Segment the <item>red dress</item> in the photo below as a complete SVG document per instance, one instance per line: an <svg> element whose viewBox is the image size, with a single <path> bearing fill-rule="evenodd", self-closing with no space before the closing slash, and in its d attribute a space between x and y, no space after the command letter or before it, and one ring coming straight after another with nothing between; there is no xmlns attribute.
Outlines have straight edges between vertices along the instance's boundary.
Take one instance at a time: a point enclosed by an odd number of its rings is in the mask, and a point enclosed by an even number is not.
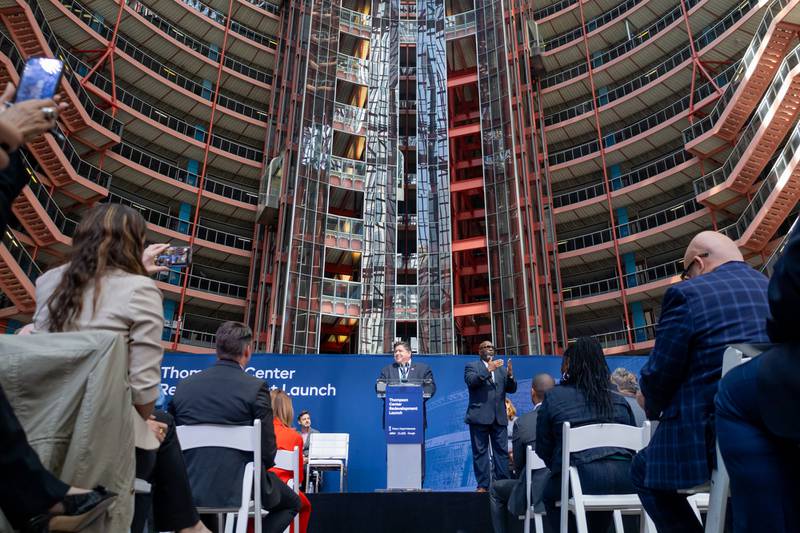
<svg viewBox="0 0 800 533"><path fill-rule="evenodd" d="M296 445L300 451L300 468L299 477L301 486L304 479L304 471L302 451L303 447L303 443L301 435L293 429L285 425L278 419L274 417L274 430L278 449L292 451ZM302 502L300 513L300 533L306 533L310 517L311 507L309 501L304 493L300 491L299 496ZM292 479L292 475L290 471L272 467L270 470L285 483ZM294 533L294 523L290 532Z"/></svg>

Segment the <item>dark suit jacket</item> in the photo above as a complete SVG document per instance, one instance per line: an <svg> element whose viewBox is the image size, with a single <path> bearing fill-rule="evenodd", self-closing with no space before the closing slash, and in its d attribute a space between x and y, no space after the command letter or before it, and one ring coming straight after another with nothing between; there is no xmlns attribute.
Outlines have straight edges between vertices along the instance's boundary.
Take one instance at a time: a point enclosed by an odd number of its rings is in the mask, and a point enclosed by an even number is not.
<svg viewBox="0 0 800 533"><path fill-rule="evenodd" d="M612 400L613 412L611 417L601 415L593 405L588 404L585 395L572 384L562 384L548 391L542 404L537 411L537 434L535 450L553 474L560 477L562 466L563 422L569 422L574 427L603 423L615 423L635 426L635 418L625 398L614 391L609 390ZM622 448L604 447L585 450L571 454L571 466L578 466L614 455L633 457L633 452Z"/></svg>
<svg viewBox="0 0 800 533"><path fill-rule="evenodd" d="M29 178L27 173L23 169L21 156L18 150L9 155L10 161L8 167L0 171L0 234L5 231L7 225L13 216L11 207L13 202L28 182Z"/></svg>
<svg viewBox="0 0 800 533"><path fill-rule="evenodd" d="M708 481L714 460L714 399L720 377L724 350L731 344L762 343L768 341L764 317L768 315L767 294L767 278L743 262L734 261L723 264L713 271L669 287L664 297L654 348L641 373L640 386L645 397L648 419L661 420L648 448L644 484L648 488L669 490L693 487Z"/></svg>
<svg viewBox="0 0 800 533"><path fill-rule="evenodd" d="M179 383L168 409L175 419L176 425L216 424L238 426L252 425L255 419L261 419L261 432L262 462L265 470L272 467L277 449L273 423L273 413L267 383L244 372L235 361L218 360L215 365L204 371L190 376ZM186 451L184 455L195 505L203 507L238 506L241 498L241 487L245 465L252 460L252 454L235 450L219 448L200 448ZM280 494L272 488L280 481L273 473L266 473L262 477L263 507L268 508L276 504Z"/></svg>
<svg viewBox="0 0 800 533"><path fill-rule="evenodd" d="M423 386L423 392L429 392L431 399L435 394L436 390L436 386L431 368L427 364L411 360L408 376L408 380L412 382L416 380L431 380L431 384ZM378 381L388 381L400 380L400 365L394 361L393 363L384 367L379 376ZM423 402L423 423L425 429L427 427L426 404L428 397ZM383 424L385 428L385 410L384 408L383 419Z"/></svg>
<svg viewBox="0 0 800 533"><path fill-rule="evenodd" d="M800 396L800 329L797 318L800 305L800 232L795 228L775 266L768 288L768 296L770 313L767 322L767 329L771 341L780 344L762 354L758 373L758 402L761 415L769 430L779 437L800 441L800 411L795 407Z"/></svg>
<svg viewBox="0 0 800 533"><path fill-rule="evenodd" d="M488 370L482 360L477 360L466 365L464 379L469 391L469 401L464 423L485 425L498 424L504 426L508 425L508 420L505 405L505 399L506 393L514 393L517 389L517 384L513 377L508 375L505 367L501 367L494 372L494 381L492 381Z"/></svg>
<svg viewBox="0 0 800 533"><path fill-rule="evenodd" d="M519 474L516 484L512 490L508 503L508 509L515 516L525 515L527 500L525 492L526 478L525 472L527 455L527 445L535 449L537 418L538 410L533 410L519 417L516 421L512 441L513 453L515 469ZM545 468L532 471L531 501L536 504L540 503L544 489L550 476L550 471Z"/></svg>

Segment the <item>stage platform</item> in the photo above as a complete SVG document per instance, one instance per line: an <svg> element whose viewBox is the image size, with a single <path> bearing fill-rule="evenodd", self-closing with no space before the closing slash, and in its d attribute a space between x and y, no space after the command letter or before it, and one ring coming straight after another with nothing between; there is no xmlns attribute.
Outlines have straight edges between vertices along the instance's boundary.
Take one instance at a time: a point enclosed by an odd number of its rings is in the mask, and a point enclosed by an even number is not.
<svg viewBox="0 0 800 533"><path fill-rule="evenodd" d="M309 533L486 533L492 531L488 494L472 492L376 492L372 493L330 493L308 494L312 509L309 527Z"/></svg>

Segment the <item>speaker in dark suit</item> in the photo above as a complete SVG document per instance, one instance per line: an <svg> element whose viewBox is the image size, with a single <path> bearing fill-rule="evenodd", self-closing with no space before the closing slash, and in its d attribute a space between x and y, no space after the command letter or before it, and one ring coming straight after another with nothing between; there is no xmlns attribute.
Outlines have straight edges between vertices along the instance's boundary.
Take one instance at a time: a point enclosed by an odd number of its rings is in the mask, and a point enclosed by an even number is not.
<svg viewBox="0 0 800 533"><path fill-rule="evenodd" d="M250 426L256 418L261 421L262 475L261 479L262 505L269 513L263 520L264 532L278 533L286 529L300 508L300 498L273 473L266 470L273 466L277 448L274 431L273 414L267 383L244 372L252 353L251 345L252 333L246 325L235 322L225 322L216 332L217 363L205 371L190 376L179 383L169 409L177 426L208 424L239 426ZM184 455L195 504L199 507L238 507L241 499L242 480L246 464L252 461L252 454L238 450L210 447L187 450Z"/></svg>
<svg viewBox="0 0 800 533"><path fill-rule="evenodd" d="M668 288L664 297L653 350L641 371L640 385L648 418L659 422L650 444L635 457L632 467L632 478L644 507L660 531L702 532L702 527L681 489L690 489L709 481L715 454L715 416L714 399L721 374L723 354L729 344L767 342L765 319L768 313L767 292L768 279L746 263L734 242L722 234L708 231L699 234L691 241L684 255L684 281Z"/></svg>
<svg viewBox="0 0 800 533"><path fill-rule="evenodd" d="M427 428L427 422L425 402L434 396L436 391L436 386L432 370L427 364L419 362L412 361L412 353L409 344L404 341L399 341L394 344L394 357L395 361L391 364L383 367L376 383L376 392L378 387L377 383L407 382L421 384L423 388L423 394L430 397L424 399L423 406L423 422L424 428ZM385 427L385 410L384 415L383 423Z"/></svg>
<svg viewBox="0 0 800 533"><path fill-rule="evenodd" d="M518 387L513 375L513 369L509 360L508 371L503 368L503 360L494 358L495 352L493 344L489 341L483 341L480 346L480 360L466 364L464 377L469 393L469 401L464 422L469 425L473 457L473 465L479 492L488 492L490 481L490 470L488 449L491 444L494 469L494 479L508 479L508 444L507 429L508 421L505 404L506 393L514 393Z"/></svg>
<svg viewBox="0 0 800 533"><path fill-rule="evenodd" d="M800 475L800 412L797 408L797 400L800 395L800 331L797 320L797 310L800 306L800 232L795 228L789 237L782 255L776 264L768 289L769 315L766 325L770 340L777 344L752 360L732 369L721 382L716 398L717 417L716 421L719 447L730 478L734 532L767 531L779 533L797 530L800 519L797 503L800 499L800 489L796 481Z"/></svg>

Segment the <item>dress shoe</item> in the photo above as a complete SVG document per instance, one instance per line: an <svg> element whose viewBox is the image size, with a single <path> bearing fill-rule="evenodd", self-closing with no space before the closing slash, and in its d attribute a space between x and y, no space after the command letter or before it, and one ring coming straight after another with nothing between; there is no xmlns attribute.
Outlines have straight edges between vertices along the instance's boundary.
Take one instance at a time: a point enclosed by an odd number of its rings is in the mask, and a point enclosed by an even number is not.
<svg viewBox="0 0 800 533"><path fill-rule="evenodd" d="M478 493L485 493L489 490L483 487L478 487L476 491Z"/></svg>
<svg viewBox="0 0 800 533"><path fill-rule="evenodd" d="M99 486L90 492L65 496L61 503L63 511L59 513L45 513L32 518L24 529L23 533L75 532L80 531L97 519L111 504L117 495L101 486Z"/></svg>

